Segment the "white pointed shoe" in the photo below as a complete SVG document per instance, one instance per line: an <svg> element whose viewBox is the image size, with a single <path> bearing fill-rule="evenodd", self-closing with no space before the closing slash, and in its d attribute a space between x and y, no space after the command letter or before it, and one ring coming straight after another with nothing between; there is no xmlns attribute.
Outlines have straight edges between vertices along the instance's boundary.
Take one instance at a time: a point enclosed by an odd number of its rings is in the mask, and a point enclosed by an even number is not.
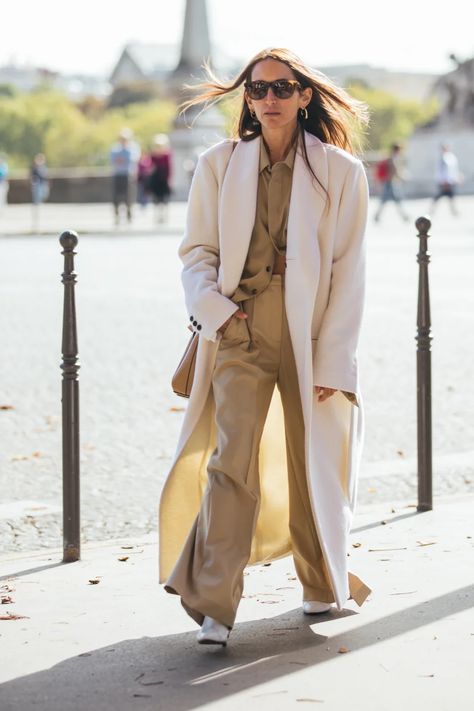
<svg viewBox="0 0 474 711"><path fill-rule="evenodd" d="M322 602L318 601L303 601L303 613L310 615L319 614L327 612L331 609L332 605L331 603Z"/></svg>
<svg viewBox="0 0 474 711"><path fill-rule="evenodd" d="M226 646L230 631L228 627L220 623L211 617L205 616L200 630L197 635L197 642L200 644L205 644L209 645L214 644Z"/></svg>

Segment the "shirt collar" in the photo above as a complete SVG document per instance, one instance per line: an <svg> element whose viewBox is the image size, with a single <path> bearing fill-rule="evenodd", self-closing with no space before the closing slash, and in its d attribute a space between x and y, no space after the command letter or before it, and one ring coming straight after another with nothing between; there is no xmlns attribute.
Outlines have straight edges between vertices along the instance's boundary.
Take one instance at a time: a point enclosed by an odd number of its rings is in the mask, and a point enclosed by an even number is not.
<svg viewBox="0 0 474 711"><path fill-rule="evenodd" d="M271 167L271 165L269 157L263 138L261 138L260 145L259 173L261 173L267 168ZM295 140L289 150L287 154L285 159L281 162L287 166L291 172L292 171L295 159L296 149L297 140Z"/></svg>

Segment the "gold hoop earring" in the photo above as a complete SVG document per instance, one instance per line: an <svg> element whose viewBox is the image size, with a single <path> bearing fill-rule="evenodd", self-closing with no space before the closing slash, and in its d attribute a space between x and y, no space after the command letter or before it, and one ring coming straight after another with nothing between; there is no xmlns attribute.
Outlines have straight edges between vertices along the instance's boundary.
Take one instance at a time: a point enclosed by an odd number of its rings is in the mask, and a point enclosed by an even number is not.
<svg viewBox="0 0 474 711"><path fill-rule="evenodd" d="M306 107L300 109L300 116L305 120L309 119L308 118L308 112Z"/></svg>

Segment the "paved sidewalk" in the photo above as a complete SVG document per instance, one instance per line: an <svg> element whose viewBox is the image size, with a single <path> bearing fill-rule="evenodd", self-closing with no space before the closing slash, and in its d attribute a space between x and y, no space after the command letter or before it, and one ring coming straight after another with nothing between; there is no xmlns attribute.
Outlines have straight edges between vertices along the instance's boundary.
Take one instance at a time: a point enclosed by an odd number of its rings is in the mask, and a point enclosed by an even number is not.
<svg viewBox="0 0 474 711"><path fill-rule="evenodd" d="M87 545L79 563L60 565L60 550L2 557L0 563L2 597L11 596L13 603L1 605L1 613L25 617L0 621L0 643L2 650L0 705L2 711L73 711L183 710L202 708L224 711L241 708L278 711L316 706L332 711L392 711L422 709L433 711L470 711L474 708L473 665L474 653L473 578L474 496L437 500L435 511L421 514L401 503L392 509L383 503L359 509L352 536L351 566L374 590L360 610L351 600L343 612L334 611L316 618L301 615L299 588L290 559L250 569L236 626L226 650L196 646L194 623L183 613L176 598L167 595L158 587L155 536Z"/></svg>
<svg viewBox="0 0 474 711"><path fill-rule="evenodd" d="M44 205L44 225L51 233L43 236L20 235L29 223L31 205L8 206L0 215L0 233L7 226L18 233L0 238L0 409L0 537L0 555L52 548L60 538L61 468L61 331L63 288L59 278L64 264L57 235L68 226L80 231L76 260L81 429L81 495L83 538L91 542L127 536L138 538L156 530L156 502L173 457L186 403L171 392L170 379L188 338L188 314L184 303L177 252L184 219L185 203L171 203L169 225L154 225L152 211L139 214L130 227L113 228L110 205ZM368 233L367 301L360 350L361 380L367 421L358 500L362 504L416 501L416 372L415 351L418 241L413 220L427 209L427 200L407 203L412 220L404 224L390 204L379 225L372 220L377 203L371 200ZM433 484L435 497L457 494L474 495L474 396L472 315L474 311L474 282L471 275L474 252L474 195L459 198L460 217L455 220L441 203L432 224L430 277L433 330Z"/></svg>

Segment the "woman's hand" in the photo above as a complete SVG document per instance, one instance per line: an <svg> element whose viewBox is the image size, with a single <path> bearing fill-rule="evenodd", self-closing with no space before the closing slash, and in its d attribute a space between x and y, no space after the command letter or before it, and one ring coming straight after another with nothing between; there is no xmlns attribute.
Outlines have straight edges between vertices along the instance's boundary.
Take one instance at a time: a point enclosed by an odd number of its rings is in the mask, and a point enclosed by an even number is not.
<svg viewBox="0 0 474 711"><path fill-rule="evenodd" d="M323 402L332 396L336 391L336 389L320 386L315 386L315 392L317 396L318 402Z"/></svg>
<svg viewBox="0 0 474 711"><path fill-rule="evenodd" d="M218 332L222 335L224 334L231 321L234 317L243 320L248 318L248 316L245 312L238 310L228 319L219 327Z"/></svg>

